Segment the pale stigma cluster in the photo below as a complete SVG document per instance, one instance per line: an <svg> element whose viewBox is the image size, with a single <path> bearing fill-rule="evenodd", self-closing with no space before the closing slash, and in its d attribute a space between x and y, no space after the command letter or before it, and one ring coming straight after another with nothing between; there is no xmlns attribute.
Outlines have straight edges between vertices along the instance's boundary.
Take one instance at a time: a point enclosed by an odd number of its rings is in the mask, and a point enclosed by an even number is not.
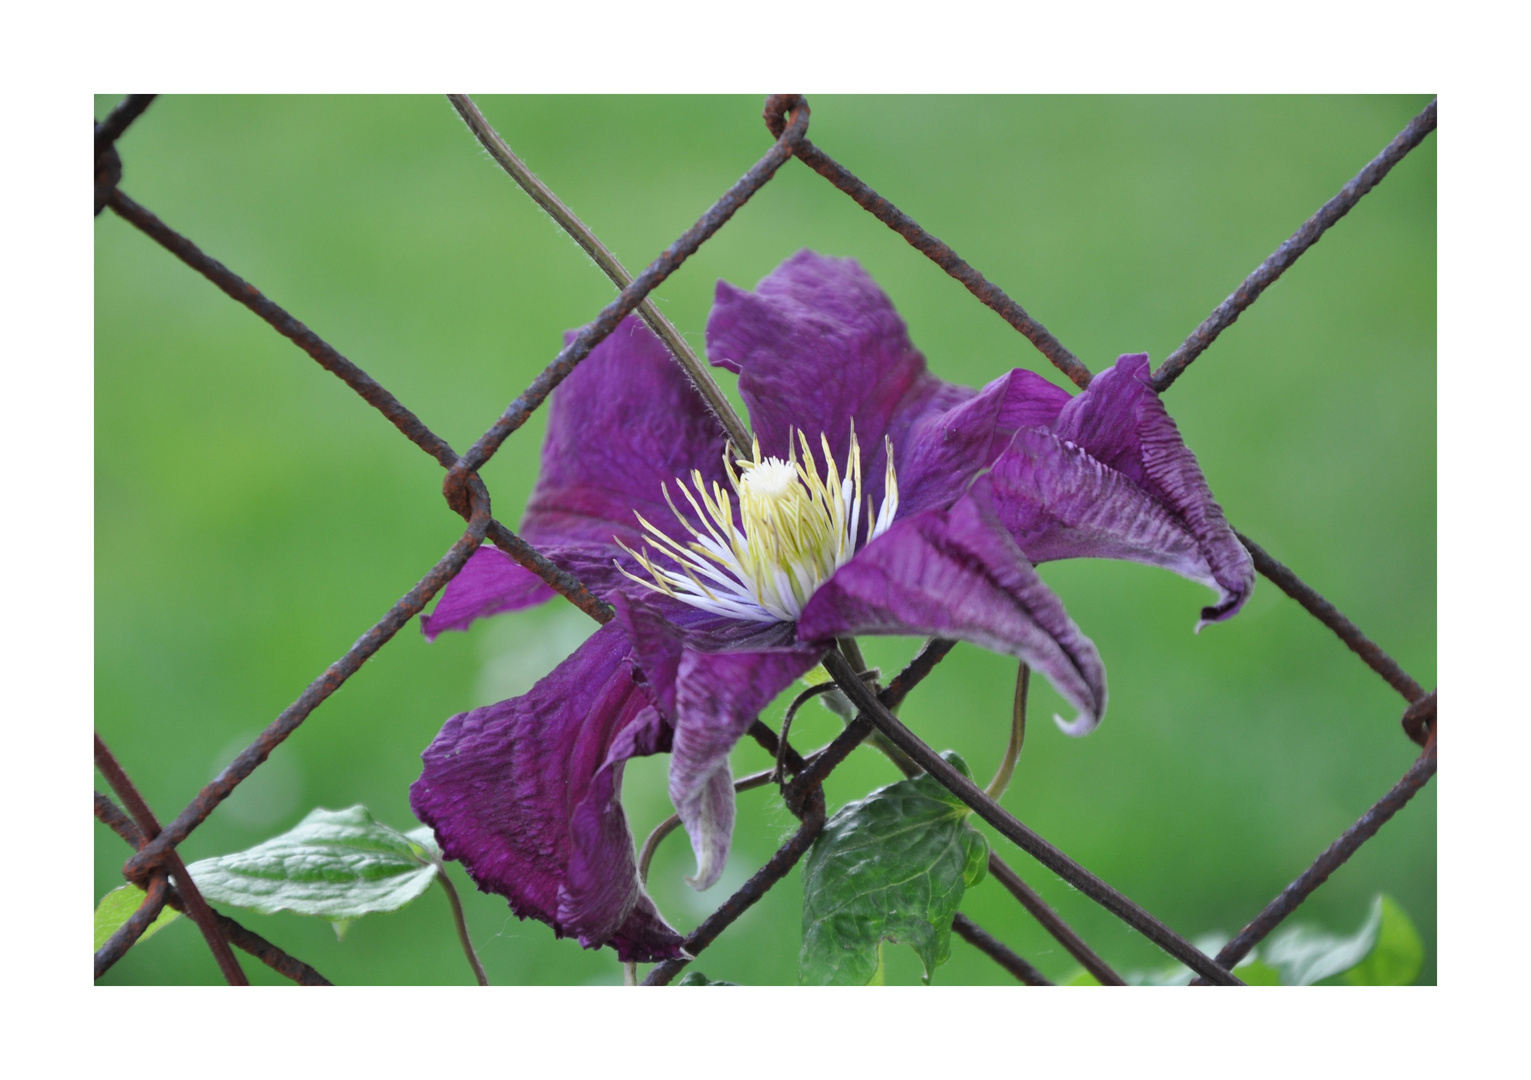
<svg viewBox="0 0 1531 1080"><path fill-rule="evenodd" d="M721 615L757 622L795 621L814 592L861 547L889 529L897 512L898 496L891 441L887 443L885 497L874 518L870 495L866 500L867 535L858 542L862 519L861 459L853 427L845 475L842 479L824 434L820 440L828 475L821 477L806 436L797 431L798 447L789 446L789 458L763 457L757 439L750 460L723 458L733 497L716 481L708 489L699 471L691 472L695 494L677 478L677 484L700 522L700 528L677 509L666 486L665 495L673 513L695 540L682 545L636 514L647 536L676 567L667 568L623 545L653 579L648 581L622 570L633 581L697 608ZM736 499L739 519L733 518Z"/></svg>

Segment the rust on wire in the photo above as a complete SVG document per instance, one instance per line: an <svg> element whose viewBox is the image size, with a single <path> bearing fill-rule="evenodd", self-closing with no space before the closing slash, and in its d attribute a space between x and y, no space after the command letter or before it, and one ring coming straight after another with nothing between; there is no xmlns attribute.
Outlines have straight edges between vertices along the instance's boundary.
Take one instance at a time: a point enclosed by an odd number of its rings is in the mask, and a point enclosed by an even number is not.
<svg viewBox="0 0 1531 1080"><path fill-rule="evenodd" d="M764 112L777 144L565 347L466 454L460 456L381 386L305 326L118 190L122 165L112 145L154 95L132 95L96 127L96 210L106 204L266 321L347 384L449 471L442 487L452 508L468 520L469 529L426 577L287 709L163 831L118 765L97 738L97 763L129 813L97 791L95 815L139 850L123 868L128 879L149 885L147 900L104 950L120 957L166 904L193 915L230 982L244 979L226 944L232 942L285 976L303 984L328 984L319 973L205 904L174 848L328 696L459 572L478 545L488 539L598 622L610 621L612 610L577 580L490 516L488 494L475 472L575 366L795 154L889 226L1009 322L1082 388L1090 381L1087 369L1040 324L945 245L806 140L809 106L801 95L772 95ZM761 870L686 939L687 955L694 956L789 872L822 828L825 816L822 779L873 731L913 758L1007 837L1200 974L1215 982L1238 983L1227 968L1276 925L1418 790L1435 772L1435 701L1338 611L1242 535L1262 572L1329 627L1412 703L1403 718L1404 730L1427 750L1399 784L1266 909L1214 962L1020 823L939 758L888 712L948 653L954 643L933 638L887 688L873 695L836 652L825 661L860 712L829 746L805 760L788 746L781 755L797 774L782 796L804 824ZM1161 391L1287 267L1436 125L1434 101L1390 146L1248 279L1158 371L1154 385ZM1102 983L1122 981L995 855L990 870ZM1023 982L1047 984L1040 972L960 913L953 928ZM658 964L645 984L667 983L687 960ZM774 755L782 741L758 720L750 733Z"/></svg>
<svg viewBox="0 0 1531 1080"><path fill-rule="evenodd" d="M1239 985L1241 981L1134 902L1070 858L1008 812L910 731L866 688L844 657L831 649L823 663L844 693L895 745L1003 835L1073 886L1200 975L1220 984Z"/></svg>
<svg viewBox="0 0 1531 1080"><path fill-rule="evenodd" d="M776 173L806 132L808 117L805 109L778 139L777 143L690 228L635 278L592 322L586 325L457 463L449 471L443 490L449 502L454 504L467 475L480 468L589 352L615 329L619 322L643 300L743 206L746 201Z"/></svg>
<svg viewBox="0 0 1531 1080"><path fill-rule="evenodd" d="M1427 746L1436 729L1436 712L1437 692L1433 690L1410 705L1405 711L1401 720L1401 725L1406 735L1413 741L1422 746Z"/></svg>
<svg viewBox="0 0 1531 1080"><path fill-rule="evenodd" d="M187 906L187 913L197 924L209 946L224 977L232 985L248 985L248 981L216 924L216 917L200 894L178 853L172 849L163 856L163 869L172 875ZM160 830L157 820L123 769L97 733L94 740L95 762L98 769L121 800L125 809L135 822L143 839L152 842Z"/></svg>
<svg viewBox="0 0 1531 1080"><path fill-rule="evenodd" d="M129 95L120 102L104 120L94 126L94 214L98 217L122 177L122 163L114 144L132 122L145 110L156 95Z"/></svg>
<svg viewBox="0 0 1531 1080"><path fill-rule="evenodd" d="M631 284L632 278L620 261L601 241L515 154L467 94L447 94L451 103L483 147L508 175L583 249L620 291ZM640 317L664 344L683 371L740 456L745 455L751 443L748 427L736 412L706 365L695 353L678 330L659 310L649 297L638 303L637 311Z"/></svg>
<svg viewBox="0 0 1531 1080"><path fill-rule="evenodd" d="M818 787L835 768L874 731L872 723L863 709L830 744L803 767L783 790L783 797L789 809L799 806L808 793ZM894 679L889 686L878 693L877 698L887 709L897 708L909 692L929 675L936 665L949 654L956 643L949 639L933 638L928 640L919 652Z"/></svg>
<svg viewBox="0 0 1531 1080"><path fill-rule="evenodd" d="M492 521L487 531L488 539L522 566L536 574L547 584L582 612L603 625L614 617L615 612L611 605L599 599L572 574L560 568L521 538L497 521Z"/></svg>
<svg viewBox="0 0 1531 1080"><path fill-rule="evenodd" d="M874 730L864 714L859 714L828 746L805 759L789 746L785 745L769 727L757 719L748 732L778 762L771 775L778 775L783 762L794 773L794 780L782 788L783 802L793 814L806 821L814 814L822 811L823 801L822 780ZM936 665L949 654L955 643L950 639L931 638L887 687L878 692L878 700L890 708L896 708L916 685L929 675ZM959 913L958 917L971 932L966 938L1023 981L1030 981L1023 972L1036 973L1034 968L995 939L976 923ZM1093 958L1092 954L1080 941L1079 948ZM1102 970L1110 971L1101 961L1097 963ZM990 866L996 859L991 854Z"/></svg>
<svg viewBox="0 0 1531 1080"><path fill-rule="evenodd" d="M784 744L773 729L757 718L747 732L771 757L783 763L787 769L795 774L803 770L807 763L806 759L788 743Z"/></svg>
<svg viewBox="0 0 1531 1080"><path fill-rule="evenodd" d="M245 306L341 379L413 442L432 455L446 468L457 460L447 443L426 428L422 421L372 378L273 301L173 229L121 191L113 191L109 204L113 210L221 289L228 296Z"/></svg>
<svg viewBox="0 0 1531 1080"><path fill-rule="evenodd" d="M916 222L804 138L797 145L794 152L797 157L893 230L959 282L980 301L1007 321L1080 388L1087 387L1091 376L1087 367L1052 334L996 285L989 281L946 244L925 230ZM807 102L799 95L772 95L766 102L764 116L771 133L780 139L787 113L808 112Z"/></svg>
<svg viewBox="0 0 1531 1080"><path fill-rule="evenodd" d="M1164 362L1151 379L1152 388L1161 393L1171 385L1189 365L1273 283L1333 225L1352 209L1406 155L1436 128L1436 101L1432 100L1392 141L1387 147L1252 272Z"/></svg>
<svg viewBox="0 0 1531 1080"><path fill-rule="evenodd" d="M1409 702L1417 701L1425 696L1423 688L1388 655L1326 599L1271 556L1258 544L1235 529L1235 534L1251 555L1257 569L1337 636L1370 667Z"/></svg>
<svg viewBox="0 0 1531 1080"><path fill-rule="evenodd" d="M802 827L758 872L684 940L682 948L693 958L793 867L822 830L826 817L821 779L872 730L861 715L827 748L805 760L790 749L782 757L798 774L783 796L787 805L802 821ZM931 639L879 698L895 708L907 693L945 657L954 643L943 639ZM1041 980L1038 985L1048 984L1032 966L993 938L982 927L958 913L967 932L963 935L1023 981ZM688 958L662 962L649 972L643 985L665 985L689 962ZM780 752L780 742L768 726L757 720L749 732L775 758ZM776 773L772 769L757 779L764 779ZM820 769L820 759L831 762Z"/></svg>
<svg viewBox="0 0 1531 1080"><path fill-rule="evenodd" d="M336 375L391 422L395 427L447 469L459 459L457 453L387 390L311 330L251 285L120 191L114 191L110 203L115 211L293 342L327 370ZM488 536L496 545L587 614L601 622L608 621L613 612L572 575L557 567L498 522L490 521Z"/></svg>
<svg viewBox="0 0 1531 1080"><path fill-rule="evenodd" d="M131 880L138 880L179 844L284 740L357 669L426 605L439 589L458 572L482 540L488 522L489 504L480 484L474 484L476 511L467 531L426 575L338 660L332 664L242 752L223 770L161 834L126 862L123 873Z"/></svg>
<svg viewBox="0 0 1531 1080"><path fill-rule="evenodd" d="M1394 787L1316 859L1314 863L1286 888L1218 953L1217 961L1231 968L1284 920L1317 888L1423 788L1437 772L1437 750L1433 735L1425 750Z"/></svg>
<svg viewBox="0 0 1531 1080"><path fill-rule="evenodd" d="M1014 896L1042 927L1070 953L1102 985L1127 985L1123 979L1081 939L1078 935L998 854L991 851L988 860L989 873Z"/></svg>
<svg viewBox="0 0 1531 1080"><path fill-rule="evenodd" d="M309 965L292 957L262 937L230 918L214 911L215 921L225 939L258 959L279 973L302 985L332 985L329 981ZM115 831L126 842L137 849L144 841L136 824L109 798L95 791L94 808L96 817ZM179 911L186 911L185 902L172 886L167 893L167 904ZM163 878L164 874L155 874L151 881ZM100 977L102 970L98 969L96 977Z"/></svg>
<svg viewBox="0 0 1531 1080"><path fill-rule="evenodd" d="M801 826L787 842L742 886L685 939L680 947L692 959L789 872L817 837L825 822L825 805L822 790L815 787L808 797ZM643 985L666 985L690 960L685 958L663 961L650 971L643 981Z"/></svg>
<svg viewBox="0 0 1531 1080"><path fill-rule="evenodd" d="M163 910L168 901L169 887L167 876L161 872L153 875L145 892L145 897L139 907L110 937L94 955L94 978L99 979L132 947Z"/></svg>
<svg viewBox="0 0 1531 1080"><path fill-rule="evenodd" d="M231 918L215 913L220 930L230 942L261 961L273 970L299 984L307 986L328 986L333 984L308 964L294 958L258 934L249 930ZM177 906L177 897L172 893L171 904Z"/></svg>
<svg viewBox="0 0 1531 1080"><path fill-rule="evenodd" d="M157 96L156 94L131 94L124 97L112 110L105 119L94 126L94 149L97 154L112 146L126 130L148 107Z"/></svg>
<svg viewBox="0 0 1531 1080"><path fill-rule="evenodd" d="M98 150L95 158L94 195L94 213L97 217L110 200L122 178L122 162L114 146L108 144L104 149Z"/></svg>
<svg viewBox="0 0 1531 1080"><path fill-rule="evenodd" d="M131 819L108 797L98 791L94 793L94 811L97 818L112 829L127 843L136 849L144 842L141 833Z"/></svg>

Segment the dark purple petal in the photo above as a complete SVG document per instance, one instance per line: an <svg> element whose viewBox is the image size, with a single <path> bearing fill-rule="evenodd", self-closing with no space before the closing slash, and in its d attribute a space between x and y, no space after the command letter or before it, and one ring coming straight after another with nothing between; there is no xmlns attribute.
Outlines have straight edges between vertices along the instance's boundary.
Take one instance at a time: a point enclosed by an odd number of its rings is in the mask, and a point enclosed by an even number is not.
<svg viewBox="0 0 1531 1080"><path fill-rule="evenodd" d="M1097 651L1066 613L1060 600L1040 579L994 513L980 482L948 511L934 510L903 520L856 555L811 598L798 621L799 638L818 641L855 634L931 635L966 640L994 652L1018 656L1044 675L1080 713L1072 723L1055 718L1066 734L1084 735L1096 727L1106 707L1105 671Z"/></svg>
<svg viewBox="0 0 1531 1080"><path fill-rule="evenodd" d="M421 627L428 640L434 640L442 631L466 629L475 620L505 611L515 610L541 603L556 595L540 578L523 568L502 551L487 543L474 552L462 569L446 586L431 615L421 616Z"/></svg>
<svg viewBox="0 0 1531 1080"><path fill-rule="evenodd" d="M676 706L676 685L684 644L684 631L667 619L657 604L638 598L619 596L614 602L617 614L615 620L631 644L632 656L637 666L637 677L645 686L662 715L673 722Z"/></svg>
<svg viewBox="0 0 1531 1080"><path fill-rule="evenodd" d="M734 816L734 796L728 755L765 705L820 660L823 648L795 644L792 624L757 624L697 618L688 626L676 625L666 614L686 615L679 609L622 595L616 600L617 620L633 645L633 656L659 709L675 726L670 775L670 795L692 842L699 869L689 881L700 890L716 882L726 863Z"/></svg>
<svg viewBox="0 0 1531 1080"><path fill-rule="evenodd" d="M1215 589L1219 588L1196 540L1179 516L1125 475L1104 465L1081 448L1045 431L1030 430L1017 433L1009 449L977 483L991 488L996 513L1028 558L1036 564L1059 559L1089 557L1116 558L1159 566Z"/></svg>
<svg viewBox="0 0 1531 1080"><path fill-rule="evenodd" d="M862 452L866 489L880 503L885 461L884 436L892 431L896 412L910 415L949 408L974 392L941 382L926 371L924 357L910 344L905 326L886 296L854 260L829 258L804 250L784 261L750 293L720 280L706 330L709 362L740 374L739 389L748 407L753 430L766 454L786 457L790 432L803 430L819 458L819 435L826 435L838 466L845 465L852 420Z"/></svg>
<svg viewBox="0 0 1531 1080"><path fill-rule="evenodd" d="M698 865L695 876L686 880L699 890L710 887L723 872L729 850L734 818L734 795L728 755L764 706L821 660L824 648L811 646L784 651L708 653L685 648L678 670L675 730L669 778L669 794L690 837Z"/></svg>
<svg viewBox="0 0 1531 1080"><path fill-rule="evenodd" d="M539 604L558 595L537 577L494 546L485 543L469 560L462 571L446 586L432 614L421 618L421 627L429 641L446 630L465 630L479 618ZM571 573L598 597L609 600L619 592L648 596L649 590L620 573L617 563L636 575L645 576L634 560L612 544L570 544L545 547L541 552L559 568Z"/></svg>
<svg viewBox="0 0 1531 1080"><path fill-rule="evenodd" d="M1088 389L1065 405L1053 430L1058 437L1081 447L1100 463L1125 475L1171 512L1194 539L1220 595L1218 604L1203 609L1199 626L1233 616L1245 602L1255 583L1252 560L1227 523L1221 509L1212 496L1193 453L1186 448L1177 427L1148 383L1149 367L1147 354L1122 355L1114 367L1095 376Z"/></svg>
<svg viewBox="0 0 1531 1080"><path fill-rule="evenodd" d="M422 756L426 767L409 792L416 816L433 827L446 857L461 861L481 890L504 895L515 914L548 922L558 936L575 935L586 948L610 943L624 960L650 961L677 956L681 938L660 916L638 882L632 838L618 800L623 766L628 757L668 750L669 729L633 677L629 644L619 625L607 625L524 696L452 717Z"/></svg>
<svg viewBox="0 0 1531 1080"><path fill-rule="evenodd" d="M911 516L927 509L945 509L961 496L977 472L993 463L1019 428L1051 427L1071 395L1033 372L1018 368L990 383L981 392L948 409L929 408L916 414L900 413L893 436L901 515Z"/></svg>
<svg viewBox="0 0 1531 1080"><path fill-rule="evenodd" d="M635 317L629 317L581 363L552 394L540 473L521 523L522 537L540 549L569 544L611 544L614 536L641 550L641 532L634 511L668 534L683 535L662 491L667 484L678 508L688 509L675 487L677 477L689 484L692 470L699 470L707 482L723 482L722 455L725 441L720 427L661 342Z"/></svg>

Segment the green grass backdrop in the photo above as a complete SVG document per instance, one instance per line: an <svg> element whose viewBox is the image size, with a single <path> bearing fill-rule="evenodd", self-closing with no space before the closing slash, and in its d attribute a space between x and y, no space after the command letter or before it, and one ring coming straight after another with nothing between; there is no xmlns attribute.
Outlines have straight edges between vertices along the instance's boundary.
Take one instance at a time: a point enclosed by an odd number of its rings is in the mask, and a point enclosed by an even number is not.
<svg viewBox="0 0 1531 1080"><path fill-rule="evenodd" d="M166 820L438 560L462 529L440 496L441 469L329 373L108 210L95 222L96 727ZM380 381L458 449L465 448L615 291L601 273L481 152L444 98L163 97L121 140L125 191L253 283ZM813 140L997 282L1096 371L1130 350L1162 360L1249 271L1376 154L1429 99L1425 97L811 97ZM1032 691L1035 722L1005 805L1052 841L1186 935L1237 930L1400 776L1417 750L1398 731L1402 700L1315 621L1263 579L1237 619L1191 635L1206 590L1147 566L1075 560L1041 569L1106 660L1112 699L1103 727L1079 741L1044 722L1061 704L1042 682ZM1431 136L1236 323L1164 397L1230 519L1332 600L1428 687L1436 671L1436 146ZM498 618L427 645L412 622L335 695L180 849L188 861L244 848L291 826L311 808L366 803L382 821L413 829L407 794L423 749L448 715L526 690L594 626L562 603ZM517 151L636 273L763 153L769 142L756 97L483 97L479 105ZM906 243L797 161L792 162L655 295L699 353L715 280L750 286L800 247L859 259L893 299L937 375L977 386L1019 365L1065 382L1028 343ZM318 920L230 912L339 983L471 982L438 889L404 911L358 921L341 942ZM1432 784L1302 908L1299 918L1349 933L1379 890L1396 896L1426 938L1425 982L1436 975L1436 791ZM1014 663L963 645L907 703L902 717L936 748L957 748L984 780L1004 749ZM483 961L494 983L616 983L618 964L511 914L454 868ZM656 858L651 891L675 926L691 928L766 858L794 823L766 789L743 794L733 856L722 883L703 895L684 885L689 846L677 835ZM701 957L702 971L743 984L795 982L802 891L794 873ZM1111 961L1124 971L1159 966L1157 950L1001 840L998 848ZM184 919L120 961L104 983L201 983L219 976L196 930ZM962 909L1054 978L1075 966L995 882L971 891ZM535 476L544 418L540 413L483 470L499 517L514 526ZM624 801L638 837L669 812L662 757L630 765ZM897 777L886 761L862 749L831 778L834 806ZM937 983L1011 983L989 960L957 940ZM118 883L126 847L97 825L94 900ZM793 733L804 748L832 737L838 722L810 708ZM871 660L896 670L918 642L868 640ZM890 981L917 981L914 954L893 949ZM765 767L765 753L748 741L735 754L737 773ZM247 957L254 981L282 981Z"/></svg>

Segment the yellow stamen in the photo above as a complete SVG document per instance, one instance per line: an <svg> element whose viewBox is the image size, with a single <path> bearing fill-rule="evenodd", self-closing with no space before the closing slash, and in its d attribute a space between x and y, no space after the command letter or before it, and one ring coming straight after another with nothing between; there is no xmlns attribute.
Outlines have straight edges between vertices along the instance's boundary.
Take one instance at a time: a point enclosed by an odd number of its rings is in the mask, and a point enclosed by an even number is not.
<svg viewBox="0 0 1531 1080"><path fill-rule="evenodd" d="M862 475L859 446L852 426L846 472L843 480L824 434L819 439L827 474L820 476L806 433L796 432L796 446L789 437L788 460L763 456L756 439L749 459L724 459L724 471L734 499L717 481L709 489L699 470L691 473L695 493L676 480L700 527L680 512L665 485L664 496L674 515L695 540L683 546L638 514L646 536L677 569L667 569L622 544L652 580L646 580L620 568L633 581L693 606L727 616L765 622L794 621L815 591L853 556L858 547L887 531L896 516L898 497L891 441L886 442L885 498L874 516L870 495L866 501L866 537L860 541L862 514ZM735 526L733 502L738 503L739 523Z"/></svg>

